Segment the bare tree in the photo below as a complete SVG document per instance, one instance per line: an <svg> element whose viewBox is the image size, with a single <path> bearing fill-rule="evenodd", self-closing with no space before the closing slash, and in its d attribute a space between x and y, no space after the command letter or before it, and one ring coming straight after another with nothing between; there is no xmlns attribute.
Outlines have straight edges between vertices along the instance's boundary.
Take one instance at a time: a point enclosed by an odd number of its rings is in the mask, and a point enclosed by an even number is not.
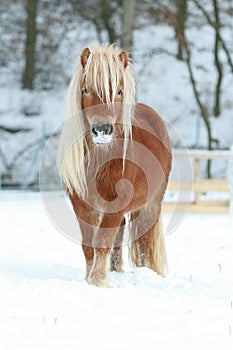
<svg viewBox="0 0 233 350"><path fill-rule="evenodd" d="M192 62L191 51L188 42L185 37L184 43L184 47L186 52L186 56L185 61L187 65L190 80L194 96L200 112L200 116L202 117L207 133L207 140L208 138L207 146L208 150L212 150L213 149L212 145L214 140L212 136L212 131L210 121L210 117L209 112L207 107L202 100L200 92L198 91L197 84L194 74L193 66ZM208 178L211 178L211 164L210 160L208 160L207 167L207 174Z"/></svg>
<svg viewBox="0 0 233 350"><path fill-rule="evenodd" d="M104 27L108 34L109 42L110 43L114 43L118 41L118 37L116 27L114 24L114 19L113 19L115 11L114 10L114 6L113 2L106 0L99 0L100 4L100 21L103 23Z"/></svg>
<svg viewBox="0 0 233 350"><path fill-rule="evenodd" d="M74 11L70 3L65 0L55 0L51 1L45 0L39 0L38 11L40 18L37 25L37 39L38 37L36 48L36 68L35 87L48 90L65 83L69 80L69 70L68 66L65 62L69 63L69 55L71 54L73 46L78 37L81 28L77 24L77 15ZM69 39L69 33L75 29L77 28L77 34ZM62 49L66 45L66 50Z"/></svg>
<svg viewBox="0 0 233 350"><path fill-rule="evenodd" d="M121 36L118 29L122 27L119 25L121 9L122 9L122 0L114 0L110 1L106 0L69 0L78 16L87 21L94 24L97 34L99 41L102 42L103 40L103 32L107 33L109 43L119 43Z"/></svg>
<svg viewBox="0 0 233 350"><path fill-rule="evenodd" d="M27 14L26 27L25 53L25 66L22 79L22 85L23 89L27 89L32 90L34 86L35 66L35 55L36 41L37 33L36 22L38 2L40 0L26 0L26 2L25 9Z"/></svg>
<svg viewBox="0 0 233 350"><path fill-rule="evenodd" d="M220 58L220 53L221 45L219 37L220 39L220 29L221 23L220 25L219 11L218 0L212 0L213 5L213 9L215 20L215 36L214 55L214 59L217 72L217 79L216 83L215 92L214 113L215 117L218 117L220 114L220 109L221 100L220 102L221 96L221 88L223 77L223 73L222 64Z"/></svg>
<svg viewBox="0 0 233 350"><path fill-rule="evenodd" d="M123 0L123 23L121 40L121 44L123 48L129 51L133 50L132 49L133 37L134 20L135 10L135 4L136 0Z"/></svg>
<svg viewBox="0 0 233 350"><path fill-rule="evenodd" d="M172 27L174 31L177 42L177 53L176 55L178 60L183 60L184 43L184 39L187 19L188 19L188 12L187 10L188 0L169 0L165 1L161 0L156 0L151 3L148 9L149 13L155 20L156 24L161 23L165 23Z"/></svg>
<svg viewBox="0 0 233 350"><path fill-rule="evenodd" d="M221 34L219 30L218 32L218 40L220 43L222 48L225 53L229 67L230 67L232 74L233 72L233 60L232 60L230 52L226 44L226 43ZM211 19L211 17L202 5L199 0L192 0L193 2L202 13L206 19L208 24L214 29L216 30L216 25L215 21Z"/></svg>
<svg viewBox="0 0 233 350"><path fill-rule="evenodd" d="M223 65L221 61L221 51L225 52L227 62L233 74L233 63L230 51L222 35L221 30L222 25L221 23L220 16L221 12L219 0L212 0L213 12L211 16L200 1L196 0L192 0L196 7L200 10L207 22L213 29L215 33L215 40L213 52L214 52L214 61L216 69L217 75L214 94L215 96L214 100L213 113L215 117L219 117L221 113L221 105L222 89L222 85L224 74ZM230 10L230 2L229 4L229 12Z"/></svg>
<svg viewBox="0 0 233 350"><path fill-rule="evenodd" d="M177 57L179 60L183 60L184 41L185 29L187 17L187 0L175 0L176 10L176 14L175 19L176 17L175 26L175 32L177 40L178 47L177 50Z"/></svg>

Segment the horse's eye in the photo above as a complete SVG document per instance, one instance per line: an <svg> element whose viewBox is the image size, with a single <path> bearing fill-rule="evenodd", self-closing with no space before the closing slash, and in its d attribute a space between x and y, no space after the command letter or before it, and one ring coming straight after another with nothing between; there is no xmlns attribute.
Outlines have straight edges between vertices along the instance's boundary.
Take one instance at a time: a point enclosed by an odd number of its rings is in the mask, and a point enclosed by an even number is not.
<svg viewBox="0 0 233 350"><path fill-rule="evenodd" d="M85 94L88 94L89 92L88 88L85 86L84 90Z"/></svg>
<svg viewBox="0 0 233 350"><path fill-rule="evenodd" d="M121 89L119 89L117 93L118 96L119 94L119 96L123 94L121 93L123 93Z"/></svg>

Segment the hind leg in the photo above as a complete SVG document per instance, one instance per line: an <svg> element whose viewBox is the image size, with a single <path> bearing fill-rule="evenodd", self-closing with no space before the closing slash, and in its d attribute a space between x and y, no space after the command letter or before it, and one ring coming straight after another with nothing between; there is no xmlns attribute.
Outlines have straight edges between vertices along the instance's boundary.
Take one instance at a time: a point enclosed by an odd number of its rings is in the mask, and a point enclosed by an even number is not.
<svg viewBox="0 0 233 350"><path fill-rule="evenodd" d="M159 220L160 214L160 208L155 206L150 208L145 208L143 212L134 214L132 218L132 240L130 248L130 256L132 261L134 265L140 267L144 266L152 269L158 273L164 276L167 268L166 251L164 241L164 237L162 229L161 220Z"/></svg>
<svg viewBox="0 0 233 350"><path fill-rule="evenodd" d="M117 232L115 240L111 251L110 266L110 271L112 271L123 272L123 268L122 249L122 244L124 232L125 223L125 219L123 219L123 220L120 227L118 232Z"/></svg>
<svg viewBox="0 0 233 350"><path fill-rule="evenodd" d="M150 229L148 232L138 239L136 243L137 245L139 257L139 259L138 263L140 267L145 267L152 268L151 265L152 256L151 253L151 249L153 242L153 229Z"/></svg>
<svg viewBox="0 0 233 350"><path fill-rule="evenodd" d="M150 248L152 244L153 238L153 230L148 225L146 212L138 212L131 213L131 220L132 234L131 238L132 240L130 250L131 258L133 263L138 267L150 267L150 260L151 250Z"/></svg>
<svg viewBox="0 0 233 350"><path fill-rule="evenodd" d="M138 251L138 266L151 268L152 251L153 241L154 225L154 221L156 217L154 210L154 208L146 208L139 214L141 215L137 217L138 221L136 219L137 227L137 235L136 244Z"/></svg>

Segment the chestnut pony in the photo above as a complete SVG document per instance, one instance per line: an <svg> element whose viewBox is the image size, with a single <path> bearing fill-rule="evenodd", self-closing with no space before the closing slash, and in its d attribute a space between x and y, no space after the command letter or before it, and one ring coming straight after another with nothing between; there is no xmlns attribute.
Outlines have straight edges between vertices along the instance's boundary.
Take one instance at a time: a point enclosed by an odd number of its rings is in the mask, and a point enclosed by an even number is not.
<svg viewBox="0 0 233 350"><path fill-rule="evenodd" d="M164 123L155 111L143 104L135 103L135 82L132 64L126 52L112 45L103 45L84 49L80 58L80 63L71 81L68 94L67 117L63 130L59 148L59 159L58 163L61 176L80 226L82 237L82 246L86 261L86 279L89 284L103 287L109 286L108 271L122 271L122 247L126 235L129 242L129 256L134 266L144 266L152 269L161 275L165 275L167 264L165 246L160 217L161 213L161 204L166 188L171 167L171 151L168 135Z"/></svg>

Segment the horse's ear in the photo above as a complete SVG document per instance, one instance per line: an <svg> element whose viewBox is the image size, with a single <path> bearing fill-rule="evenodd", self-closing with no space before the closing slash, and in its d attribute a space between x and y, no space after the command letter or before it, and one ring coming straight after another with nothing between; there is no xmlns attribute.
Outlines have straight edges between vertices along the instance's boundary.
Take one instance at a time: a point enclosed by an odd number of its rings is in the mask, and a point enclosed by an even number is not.
<svg viewBox="0 0 233 350"><path fill-rule="evenodd" d="M124 68L126 68L128 64L128 55L126 51L124 49L119 55L119 57L122 62L124 66Z"/></svg>
<svg viewBox="0 0 233 350"><path fill-rule="evenodd" d="M82 53L80 57L81 65L82 63L83 68L85 68L86 64L91 53L88 47L86 48L82 51Z"/></svg>

